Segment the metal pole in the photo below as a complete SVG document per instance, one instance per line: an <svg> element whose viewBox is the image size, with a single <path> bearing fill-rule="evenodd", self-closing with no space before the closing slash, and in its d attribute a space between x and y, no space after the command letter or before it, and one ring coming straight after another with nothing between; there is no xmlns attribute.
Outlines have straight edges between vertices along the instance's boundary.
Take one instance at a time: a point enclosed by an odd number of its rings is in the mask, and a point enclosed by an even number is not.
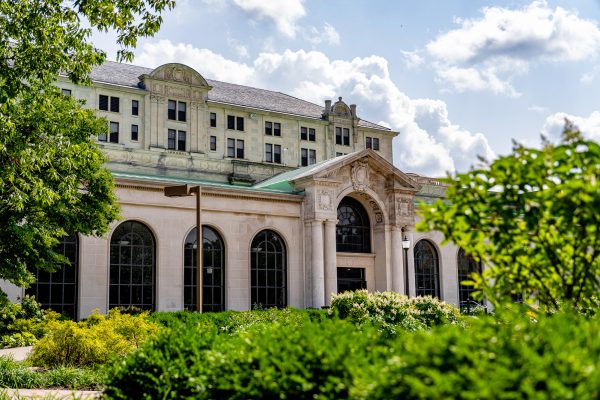
<svg viewBox="0 0 600 400"><path fill-rule="evenodd" d="M408 249L404 248L404 272L405 280L404 278L405 288L405 295L410 298L409 291L409 285L408 266L408 259L407 253L408 255Z"/></svg>
<svg viewBox="0 0 600 400"><path fill-rule="evenodd" d="M201 214L201 190L200 186L196 186L195 190L196 196L196 222L197 232L196 255L197 262L196 297L196 307L198 312L202 312L202 291L203 287L202 270L203 261L202 258L202 250L203 244L202 237Z"/></svg>

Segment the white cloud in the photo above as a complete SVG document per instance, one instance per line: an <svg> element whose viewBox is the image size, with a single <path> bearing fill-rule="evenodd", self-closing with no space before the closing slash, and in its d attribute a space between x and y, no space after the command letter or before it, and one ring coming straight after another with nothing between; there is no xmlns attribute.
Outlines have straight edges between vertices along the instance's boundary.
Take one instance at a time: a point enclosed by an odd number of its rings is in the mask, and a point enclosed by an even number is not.
<svg viewBox="0 0 600 400"><path fill-rule="evenodd" d="M477 162L477 154L490 158L495 156L482 133L473 133L453 123L449 118L446 103L440 100L424 99L411 99L397 87L390 77L387 59L378 56L358 57L351 60L332 60L320 51L288 50L281 53L263 52L250 64L234 62L208 50L181 44L175 45L168 41L161 41L154 45L145 45L136 60L147 66L155 66L168 62L180 62L190 65L206 77L232 82L246 84L279 91L320 104L326 99L334 99L343 95L346 102L357 104L359 116L401 132L393 144L395 165L407 172L414 172L435 176L443 176L447 171L464 170Z"/></svg>
<svg viewBox="0 0 600 400"><path fill-rule="evenodd" d="M565 118L573 122L586 137L596 141L600 141L600 111L594 111L587 117L578 116L560 112L550 115L546 119L541 133L551 140L558 140L563 130L565 123Z"/></svg>
<svg viewBox="0 0 600 400"><path fill-rule="evenodd" d="M549 108L533 104L527 109L530 111L538 113L545 113L549 110L547 109Z"/></svg>
<svg viewBox="0 0 600 400"><path fill-rule="evenodd" d="M412 69L417 67L424 63L424 57L421 56L418 51L401 51L402 54L404 58L404 62L407 68Z"/></svg>
<svg viewBox="0 0 600 400"><path fill-rule="evenodd" d="M250 14L254 15L260 19L265 18L272 21L280 32L289 37L295 37L297 29L296 21L307 14L301 0L233 0L234 4L246 12Z"/></svg>
<svg viewBox="0 0 600 400"><path fill-rule="evenodd" d="M317 45L324 43L332 45L339 45L341 41L340 36L336 29L331 25L326 22L321 32L316 27L312 26L305 29L304 33L304 37L307 41L316 46Z"/></svg>
<svg viewBox="0 0 600 400"><path fill-rule="evenodd" d="M459 90L490 90L495 93L517 96L518 92L513 88L511 81L514 76L526 73L531 62L560 62L590 59L598 55L600 47L600 31L596 22L580 18L576 12L557 7L552 10L545 1L535 1L523 8L514 10L498 7L487 7L482 10L483 16L477 19L458 19L454 21L461 27L442 34L426 45L429 54L437 60L435 64L439 78Z"/></svg>
<svg viewBox="0 0 600 400"><path fill-rule="evenodd" d="M589 72L583 74L580 79L580 82L585 84L589 84L593 82L600 74L600 65L597 65Z"/></svg>

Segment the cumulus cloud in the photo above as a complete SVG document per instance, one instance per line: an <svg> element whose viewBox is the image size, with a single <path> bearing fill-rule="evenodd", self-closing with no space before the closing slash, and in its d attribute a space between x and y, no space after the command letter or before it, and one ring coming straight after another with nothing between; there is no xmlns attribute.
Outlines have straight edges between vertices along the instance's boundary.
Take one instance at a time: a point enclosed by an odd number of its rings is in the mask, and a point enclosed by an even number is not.
<svg viewBox="0 0 600 400"><path fill-rule="evenodd" d="M594 111L587 117L577 116L561 112L550 115L546 119L542 130L542 134L551 140L558 140L563 130L565 123L565 119L567 119L574 123L577 128L588 138L593 140L600 141L600 111Z"/></svg>
<svg viewBox="0 0 600 400"><path fill-rule="evenodd" d="M297 29L296 21L307 14L301 0L233 0L234 4L246 12L260 19L268 19L272 21L280 32L289 37L295 37Z"/></svg>
<svg viewBox="0 0 600 400"><path fill-rule="evenodd" d="M334 99L342 95L347 103L357 103L359 116L370 121L376 121L402 133L393 141L394 162L401 170L435 176L444 176L446 171L465 170L477 161L477 154L492 159L494 155L484 134L471 132L451 122L445 102L431 99L412 99L402 92L391 79L387 59L378 56L358 57L351 60L332 60L320 51L288 50L281 53L263 52L250 63L240 63L229 60L206 49L196 49L189 45L173 44L168 41L161 41L154 45L144 45L137 59L142 65L155 66L167 62L181 62L189 65L207 77L280 91L322 105L325 99Z"/></svg>
<svg viewBox="0 0 600 400"><path fill-rule="evenodd" d="M339 45L341 41L340 36L336 29L331 25L329 23L325 23L322 30L320 31L316 27L312 26L306 29L304 35L306 40L314 45L325 44L335 45Z"/></svg>
<svg viewBox="0 0 600 400"><path fill-rule="evenodd" d="M482 10L483 16L480 18L455 20L460 27L443 34L427 44L427 51L437 61L434 65L440 79L458 90L489 90L495 93L518 97L519 92L513 87L511 81L515 76L527 73L530 62L555 62L578 61L596 57L600 48L600 30L596 22L580 18L576 12L557 7L553 9L544 1L535 1L523 8L513 10L500 7L487 7Z"/></svg>
<svg viewBox="0 0 600 400"><path fill-rule="evenodd" d="M423 64L425 60L424 61L424 57L420 55L418 51L401 51L401 53L404 58L404 62L407 68L412 69L417 67Z"/></svg>

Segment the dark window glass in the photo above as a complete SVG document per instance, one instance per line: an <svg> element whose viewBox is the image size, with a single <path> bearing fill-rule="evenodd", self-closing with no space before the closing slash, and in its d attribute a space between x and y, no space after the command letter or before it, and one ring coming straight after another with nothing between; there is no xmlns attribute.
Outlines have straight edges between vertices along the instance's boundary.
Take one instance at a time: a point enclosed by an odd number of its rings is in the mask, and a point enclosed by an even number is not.
<svg viewBox="0 0 600 400"><path fill-rule="evenodd" d="M176 120L176 101L172 100L168 100L168 119L171 120Z"/></svg>
<svg viewBox="0 0 600 400"><path fill-rule="evenodd" d="M335 128L336 136L336 144L338 145L342 145L342 128L338 127Z"/></svg>
<svg viewBox="0 0 600 400"><path fill-rule="evenodd" d="M372 147L372 138L370 137L366 137L366 149L371 149Z"/></svg>
<svg viewBox="0 0 600 400"><path fill-rule="evenodd" d="M112 97L111 95L110 100L110 111L113 112L119 112L119 98L117 97Z"/></svg>
<svg viewBox="0 0 600 400"><path fill-rule="evenodd" d="M301 126L300 131L301 140L307 140L308 138L307 132L307 128L306 127L302 127Z"/></svg>
<svg viewBox="0 0 600 400"><path fill-rule="evenodd" d="M379 151L379 139L377 138L373 138L373 150Z"/></svg>
<svg viewBox="0 0 600 400"><path fill-rule="evenodd" d="M132 124L131 127L131 140L133 141L137 141L138 139L138 125Z"/></svg>
<svg viewBox="0 0 600 400"><path fill-rule="evenodd" d="M337 268L337 280L338 294L346 291L353 291L367 288L365 272L365 268Z"/></svg>
<svg viewBox="0 0 600 400"><path fill-rule="evenodd" d="M342 156L346 154L340 152L336 152L336 157Z"/></svg>
<svg viewBox="0 0 600 400"><path fill-rule="evenodd" d="M186 151L186 132L184 131L178 131L177 150L182 151Z"/></svg>
<svg viewBox="0 0 600 400"><path fill-rule="evenodd" d="M344 197L340 203L337 210L338 222L336 226L336 236L337 252L371 253L370 242L370 224L367 212L361 204L356 200L349 197Z"/></svg>
<svg viewBox="0 0 600 400"><path fill-rule="evenodd" d="M233 139L227 139L227 157L235 157L235 140Z"/></svg>
<svg viewBox="0 0 600 400"><path fill-rule="evenodd" d="M269 230L265 230L258 233L253 240L251 244L251 303L252 307L263 307L265 308L276 307L282 308L287 306L287 261L286 249L281 237L274 232Z"/></svg>
<svg viewBox="0 0 600 400"><path fill-rule="evenodd" d="M69 89L62 88L61 91L62 94L66 96L71 97L72 95L72 91Z"/></svg>
<svg viewBox="0 0 600 400"><path fill-rule="evenodd" d="M109 97L105 95L99 95L99 110L108 111L108 109Z"/></svg>
<svg viewBox="0 0 600 400"><path fill-rule="evenodd" d="M273 145L271 144L265 144L265 161L268 162L273 162Z"/></svg>
<svg viewBox="0 0 600 400"><path fill-rule="evenodd" d="M216 113L212 112L210 114L210 127L216 127L217 125L217 118Z"/></svg>
<svg viewBox="0 0 600 400"><path fill-rule="evenodd" d="M313 142L316 141L316 130L313 128L309 128L309 133L308 140Z"/></svg>
<svg viewBox="0 0 600 400"><path fill-rule="evenodd" d="M473 286L463 284L464 281L472 279L471 274L481 274L482 270L482 266L481 262L477 262L473 257L467 255L463 249L461 248L458 253L457 261L458 269L459 293L459 307L464 310L469 310L474 307L483 305L481 301L473 299L472 295L475 290Z"/></svg>
<svg viewBox="0 0 600 400"><path fill-rule="evenodd" d="M273 133L273 129L272 124L273 126L272 122L266 121L265 124L265 135L272 135Z"/></svg>
<svg viewBox="0 0 600 400"><path fill-rule="evenodd" d="M53 250L58 253L64 255L68 260L68 264L62 265L54 272L48 272L37 269L31 272L35 275L36 282L31 286L25 290L25 295L34 296L43 308L48 308L60 313L66 315L72 319L76 319L77 303L78 271L78 240L77 235L70 235L62 238Z"/></svg>
<svg viewBox="0 0 600 400"><path fill-rule="evenodd" d="M273 154L273 162L276 163L280 164L281 162L281 146L279 145L274 145Z"/></svg>
<svg viewBox="0 0 600 400"><path fill-rule="evenodd" d="M308 161L309 165L317 164L316 163L316 150L311 149L310 151L309 149L309 159Z"/></svg>
<svg viewBox="0 0 600 400"><path fill-rule="evenodd" d="M139 114L139 104L138 100L132 100L132 111L131 111L133 116L138 116Z"/></svg>
<svg viewBox="0 0 600 400"><path fill-rule="evenodd" d="M347 128L343 128L343 145L349 146L350 144L350 136L349 129Z"/></svg>
<svg viewBox="0 0 600 400"><path fill-rule="evenodd" d="M301 151L301 166L308 166L308 149L302 148Z"/></svg>
<svg viewBox="0 0 600 400"><path fill-rule="evenodd" d="M110 122L110 136L109 141L112 143L118 143L119 141L119 123L117 122Z"/></svg>
<svg viewBox="0 0 600 400"><path fill-rule="evenodd" d="M154 307L155 253L155 243L151 232L145 225L134 221L126 221L119 225L113 233L110 244L109 301L109 308L120 307L133 307L152 311Z"/></svg>
<svg viewBox="0 0 600 400"><path fill-rule="evenodd" d="M178 105L178 120L181 121L186 121L186 103L184 102L179 102Z"/></svg>
<svg viewBox="0 0 600 400"><path fill-rule="evenodd" d="M274 123L273 126L273 132L274 136L281 136L281 124L279 123Z"/></svg>
<svg viewBox="0 0 600 400"><path fill-rule="evenodd" d="M167 148L173 150L177 149L176 148L176 130L172 129L168 129L168 139Z"/></svg>
<svg viewBox="0 0 600 400"><path fill-rule="evenodd" d="M217 140L216 136L210 136L210 150L212 151L216 151L217 149Z"/></svg>
<svg viewBox="0 0 600 400"><path fill-rule="evenodd" d="M235 116L229 115L227 117L227 129L234 130L235 128Z"/></svg>
<svg viewBox="0 0 600 400"><path fill-rule="evenodd" d="M421 240L415 245L414 252L414 257L416 292L416 296L427 296L427 295L440 298L439 273L439 265L437 252L432 244L426 240Z"/></svg>
<svg viewBox="0 0 600 400"><path fill-rule="evenodd" d="M244 118L242 117L236 117L236 129L239 131L244 131Z"/></svg>
<svg viewBox="0 0 600 400"><path fill-rule="evenodd" d="M237 140L236 153L236 158L244 159L244 141L242 140Z"/></svg>
<svg viewBox="0 0 600 400"><path fill-rule="evenodd" d="M202 277L202 312L216 312L225 310L225 252L224 243L220 235L213 228L202 226L202 268L203 272ZM184 246L184 309L196 311L197 266L196 248L197 244L197 230L195 227L187 237Z"/></svg>

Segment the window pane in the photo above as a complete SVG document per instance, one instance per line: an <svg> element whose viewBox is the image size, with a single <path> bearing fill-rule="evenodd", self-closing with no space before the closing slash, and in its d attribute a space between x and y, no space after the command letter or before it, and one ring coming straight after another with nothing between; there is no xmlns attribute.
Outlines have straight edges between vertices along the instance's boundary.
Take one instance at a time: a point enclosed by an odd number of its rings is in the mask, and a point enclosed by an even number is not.
<svg viewBox="0 0 600 400"><path fill-rule="evenodd" d="M372 147L372 142L371 137L366 137L366 149L371 149Z"/></svg>
<svg viewBox="0 0 600 400"><path fill-rule="evenodd" d="M110 137L109 141L112 143L118 143L119 141L119 123L117 122L110 122Z"/></svg>
<svg viewBox="0 0 600 400"><path fill-rule="evenodd" d="M347 145L346 146L350 145L350 138L349 129L347 128L343 128L343 145Z"/></svg>
<svg viewBox="0 0 600 400"><path fill-rule="evenodd" d="M227 117L227 129L234 130L235 128L235 116L229 115Z"/></svg>
<svg viewBox="0 0 600 400"><path fill-rule="evenodd" d="M237 153L236 157L239 158L244 158L244 141L242 140L238 140L237 143Z"/></svg>
<svg viewBox="0 0 600 400"><path fill-rule="evenodd" d="M175 120L176 118L176 101L172 100L168 100L168 119L171 120Z"/></svg>
<svg viewBox="0 0 600 400"><path fill-rule="evenodd" d="M239 131L244 131L244 118L242 117L237 117L236 120L237 124L236 129Z"/></svg>
<svg viewBox="0 0 600 400"><path fill-rule="evenodd" d="M301 166L307 166L308 164L308 150L304 148L302 148L301 151Z"/></svg>
<svg viewBox="0 0 600 400"><path fill-rule="evenodd" d="M265 134L268 135L272 135L273 133L272 126L272 122L266 121L265 124Z"/></svg>
<svg viewBox="0 0 600 400"><path fill-rule="evenodd" d="M336 133L336 144L342 145L342 129L340 127L336 127L335 129Z"/></svg>
<svg viewBox="0 0 600 400"><path fill-rule="evenodd" d="M186 121L186 103L184 102L179 102L178 105L178 120L181 121Z"/></svg>
<svg viewBox="0 0 600 400"><path fill-rule="evenodd" d="M316 130L314 128L310 128L309 131L309 141L315 141L316 139Z"/></svg>
<svg viewBox="0 0 600 400"><path fill-rule="evenodd" d="M210 136L210 150L212 151L216 151L217 149L217 140L216 136Z"/></svg>
<svg viewBox="0 0 600 400"><path fill-rule="evenodd" d="M111 95L110 100L110 111L113 112L119 112L119 98L117 97L112 97Z"/></svg>
<svg viewBox="0 0 600 400"><path fill-rule="evenodd" d="M170 149L174 150L176 147L176 131L173 129L169 129L168 132L168 139L167 148Z"/></svg>
<svg viewBox="0 0 600 400"><path fill-rule="evenodd" d="M139 104L138 100L132 100L132 115L137 116L139 113Z"/></svg>
<svg viewBox="0 0 600 400"><path fill-rule="evenodd" d="M313 149L309 150L309 165L317 164L316 163L316 150L311 150Z"/></svg>
<svg viewBox="0 0 600 400"><path fill-rule="evenodd" d="M216 113L212 113L211 111L210 116L210 126L212 127L216 127Z"/></svg>
<svg viewBox="0 0 600 400"><path fill-rule="evenodd" d="M230 157L235 157L235 140L233 139L227 139L227 156Z"/></svg>
<svg viewBox="0 0 600 400"><path fill-rule="evenodd" d="M285 276L287 271L286 260L286 253L285 248L281 239L275 232L269 231L262 231L257 234L253 240L251 246L251 305L261 305L264 307L284 307L287 305L286 286L286 280Z"/></svg>
<svg viewBox="0 0 600 400"><path fill-rule="evenodd" d="M178 142L177 149L180 151L186 151L186 132L184 131L178 131Z"/></svg>
<svg viewBox="0 0 600 400"><path fill-rule="evenodd" d="M272 144L265 144L265 161L267 162L271 162L273 161L272 154Z"/></svg>
<svg viewBox="0 0 600 400"><path fill-rule="evenodd" d="M61 89L61 93L66 96L71 97L72 93L70 89L63 89L65 88Z"/></svg>
<svg viewBox="0 0 600 400"><path fill-rule="evenodd" d="M373 150L377 150L378 152L379 148L379 139L377 138L373 138Z"/></svg>
<svg viewBox="0 0 600 400"><path fill-rule="evenodd" d="M300 135L301 140L306 140L308 139L307 132L307 128L305 127L301 127L300 130Z"/></svg>
<svg viewBox="0 0 600 400"><path fill-rule="evenodd" d="M281 163L281 146L279 145L275 145L274 148L274 152L273 159L274 163Z"/></svg>
<svg viewBox="0 0 600 400"><path fill-rule="evenodd" d="M99 110L108 111L108 96L104 95L99 95Z"/></svg>
<svg viewBox="0 0 600 400"><path fill-rule="evenodd" d="M131 140L137 141L138 139L138 125L132 125L131 128Z"/></svg>
<svg viewBox="0 0 600 400"><path fill-rule="evenodd" d="M274 123L274 136L281 136L281 124L279 123Z"/></svg>

